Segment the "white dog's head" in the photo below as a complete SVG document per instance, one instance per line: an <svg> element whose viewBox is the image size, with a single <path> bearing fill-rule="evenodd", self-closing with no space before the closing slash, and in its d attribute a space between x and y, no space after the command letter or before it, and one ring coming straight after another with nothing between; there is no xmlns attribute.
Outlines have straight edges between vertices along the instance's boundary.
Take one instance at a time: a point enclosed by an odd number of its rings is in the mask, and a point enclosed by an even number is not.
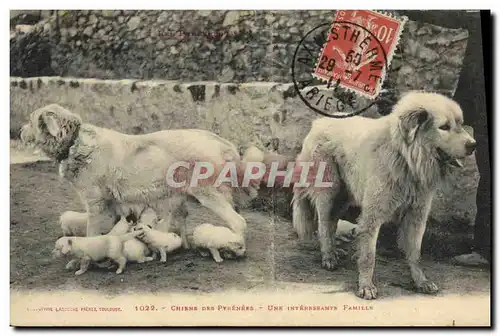
<svg viewBox="0 0 500 336"><path fill-rule="evenodd" d="M62 237L57 240L55 244L55 248L53 249L52 254L54 258L59 258L66 255L71 252L72 248L72 241L71 237Z"/></svg>
<svg viewBox="0 0 500 336"><path fill-rule="evenodd" d="M474 152L476 146L476 142L472 136L468 133L464 127L463 113L460 107L455 101L437 93L415 92L409 92L402 97L398 103L394 106L393 114L399 118L399 129L404 140L411 150L411 147L426 150L433 157L441 163L450 164L456 166L463 166L462 159L470 155Z"/></svg>
<svg viewBox="0 0 500 336"><path fill-rule="evenodd" d="M225 258L240 258L245 257L246 253L246 248L245 243L243 238L239 237L239 238L228 241L226 246L220 250L222 254Z"/></svg>
<svg viewBox="0 0 500 336"><path fill-rule="evenodd" d="M82 122L79 116L71 112L56 104L51 104L33 111L29 118L29 122L22 127L20 136L22 141L26 144L32 143L43 151L48 156L59 161L66 158L68 155L69 149L73 144L78 134L79 128Z"/></svg>

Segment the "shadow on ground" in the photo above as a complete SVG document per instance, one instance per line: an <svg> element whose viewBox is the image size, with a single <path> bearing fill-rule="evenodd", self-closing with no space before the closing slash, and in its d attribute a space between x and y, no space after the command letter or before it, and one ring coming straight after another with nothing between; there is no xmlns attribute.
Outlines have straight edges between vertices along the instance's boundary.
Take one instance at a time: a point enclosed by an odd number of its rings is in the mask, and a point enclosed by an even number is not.
<svg viewBox="0 0 500 336"><path fill-rule="evenodd" d="M112 294L142 291L149 292L211 292L232 289L248 290L257 287L281 287L287 283L296 283L332 286L330 293L350 291L355 288L356 272L353 263L348 261L336 271L331 272L320 268L320 255L317 243L298 242L289 221L265 212L242 211L248 223L248 257L244 260L236 261L228 260L219 265L209 259L204 259L192 251L180 251L171 255L166 264L156 261L144 264L129 264L123 274L117 276L113 271L93 269L81 276L76 276L71 272L64 269L66 260L52 260L51 253L55 240L61 235L58 220L59 215L66 210L83 211L82 206L77 196L68 184L59 181L56 162L36 162L11 165L10 178L11 205L10 222L10 284L12 289L62 290L86 289L103 291ZM443 289L439 295L478 292L488 293L490 289L490 274L488 270L466 268L424 259L423 263L429 277L435 280ZM377 260L376 279L381 295L385 297L420 295L410 291L409 273L404 264L393 251L381 249ZM195 204L190 204L188 223L190 230L205 221L216 223L220 220L210 212Z"/></svg>

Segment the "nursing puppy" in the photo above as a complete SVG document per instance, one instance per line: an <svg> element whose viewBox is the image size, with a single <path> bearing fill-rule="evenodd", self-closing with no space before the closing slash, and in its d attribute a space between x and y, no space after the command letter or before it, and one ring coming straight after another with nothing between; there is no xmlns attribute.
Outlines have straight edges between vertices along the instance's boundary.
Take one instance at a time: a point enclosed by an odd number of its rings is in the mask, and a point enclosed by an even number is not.
<svg viewBox="0 0 500 336"><path fill-rule="evenodd" d="M70 211L66 211L60 216L59 220L63 235L64 236L82 236L82 237L86 236L86 232L88 217L87 213L83 212Z"/></svg>
<svg viewBox="0 0 500 336"><path fill-rule="evenodd" d="M142 233L136 237L147 245L154 253L159 252L160 256L160 262L167 262L167 254L181 247L182 245L182 240L177 234L170 232L164 232L154 229L151 225L147 224L138 224L133 230Z"/></svg>
<svg viewBox="0 0 500 336"><path fill-rule="evenodd" d="M227 228L213 225L208 223L203 223L195 228L193 232L193 244L199 251L202 256L208 256L210 253L215 261L220 264L223 260L219 252L221 252L227 255L234 255L237 257L243 257L246 253L246 248L244 238L240 235L236 234ZM207 249L209 253L206 252Z"/></svg>
<svg viewBox="0 0 500 336"><path fill-rule="evenodd" d="M246 226L246 220L233 210L232 188L225 184L218 186L212 184L201 186L191 186L188 180L195 169L190 166L198 162L210 162L218 171L228 162L234 162L240 175L242 167L239 152L232 143L208 131L193 129L166 130L142 135L130 135L84 123L79 116L56 104L51 104L32 112L28 123L21 128L21 139L25 142L32 142L48 156L60 163L59 170L60 176L70 183L75 188L88 212L87 237L108 233L117 221L118 216L129 216L123 210L129 211L131 205L136 205L140 208L153 208L160 218L166 219L165 223L177 223L180 229L184 247L188 247L185 231L185 221L187 214L185 203L189 195L196 198L199 202L223 219L223 223L236 232L244 233ZM177 164L186 162L189 168L184 172ZM250 187L237 189L247 190L249 194L254 195ZM167 176L171 177L172 181L168 181Z"/></svg>
<svg viewBox="0 0 500 336"><path fill-rule="evenodd" d="M426 277L419 264L421 245L433 196L438 185L446 176L451 166L462 167L462 159L472 154L476 146L475 140L464 130L462 110L456 102L437 93L411 92L404 95L394 107L392 113L378 119L370 119L357 116L343 119L321 118L314 121L311 129L304 141L302 150L297 159L303 161L327 162L326 176L332 187L319 189L312 186L305 188L294 188L293 211L293 225L301 239L310 239L314 231L318 229L323 268L334 269L336 265L335 234L338 220L350 205L361 207L358 235L358 268L359 274L357 296L366 299L375 299L378 294L373 281L377 240L380 226L388 222L399 222L400 226L398 245L405 254L416 289L424 293L435 293L439 288Z"/></svg>
<svg viewBox="0 0 500 336"><path fill-rule="evenodd" d="M151 252L145 244L136 238L128 240L124 242L123 247L123 253L127 260L127 262L133 262L142 263L153 260L153 257L150 256ZM119 221L107 235L120 236L124 235L131 231L132 226L136 224L128 221L124 218L119 220ZM74 269L80 261L79 259L74 259L66 264L66 269ZM106 268L112 265L108 261L104 261L96 264L101 268ZM85 224L84 228L86 228L86 218L84 222L80 221L80 224ZM78 213L77 217L82 213ZM82 227L80 225L80 230Z"/></svg>
<svg viewBox="0 0 500 336"><path fill-rule="evenodd" d="M74 275L81 275L87 271L90 262L98 262L108 258L112 260L118 264L118 268L115 274L121 274L126 266L127 259L124 253L124 243L128 240L133 239L141 233L141 231L136 231L117 236L113 235L105 235L89 237L61 237L56 241L54 250L52 252L54 257L60 257L70 255L80 259L80 268Z"/></svg>

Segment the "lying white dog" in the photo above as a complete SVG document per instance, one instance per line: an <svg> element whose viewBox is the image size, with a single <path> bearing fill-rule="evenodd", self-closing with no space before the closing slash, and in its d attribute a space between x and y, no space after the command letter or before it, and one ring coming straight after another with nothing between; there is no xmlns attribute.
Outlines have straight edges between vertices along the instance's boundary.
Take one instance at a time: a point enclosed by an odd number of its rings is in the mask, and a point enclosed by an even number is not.
<svg viewBox="0 0 500 336"><path fill-rule="evenodd" d="M66 236L79 236L83 237L86 236L87 225L88 219L88 215L86 212L66 211L60 216L59 220L63 235Z"/></svg>
<svg viewBox="0 0 500 336"><path fill-rule="evenodd" d="M86 272L91 261L97 262L109 258L118 264L118 268L115 274L122 274L127 261L124 251L124 243L129 240L134 239L143 232L139 230L122 235L117 236L113 235L105 235L89 237L62 237L58 239L52 252L54 257L60 257L70 255L80 259L80 268L74 275L80 275Z"/></svg>
<svg viewBox="0 0 500 336"><path fill-rule="evenodd" d="M160 262L167 262L167 254L181 247L182 243L182 240L180 236L172 232L164 232L154 229L151 225L147 224L138 224L133 230L141 233L136 237L143 242L152 250L154 254L159 251L160 255Z"/></svg>
<svg viewBox="0 0 500 336"><path fill-rule="evenodd" d="M245 256L246 250L245 242L243 236L237 234L225 227L217 226L207 223L203 223L195 228L193 235L193 244L199 251L202 256L208 256L207 249L215 261L219 263L223 261L219 250L224 253L229 253L233 254L237 257L241 257Z"/></svg>

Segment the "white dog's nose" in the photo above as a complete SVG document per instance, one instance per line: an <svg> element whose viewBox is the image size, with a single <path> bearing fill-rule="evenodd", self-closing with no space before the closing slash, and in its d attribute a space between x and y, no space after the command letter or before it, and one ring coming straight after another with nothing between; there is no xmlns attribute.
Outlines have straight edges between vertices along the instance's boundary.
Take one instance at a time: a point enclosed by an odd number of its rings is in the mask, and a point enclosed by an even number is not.
<svg viewBox="0 0 500 336"><path fill-rule="evenodd" d="M465 147L468 155L472 154L476 148L477 144L477 142L475 141L470 141L465 144Z"/></svg>

